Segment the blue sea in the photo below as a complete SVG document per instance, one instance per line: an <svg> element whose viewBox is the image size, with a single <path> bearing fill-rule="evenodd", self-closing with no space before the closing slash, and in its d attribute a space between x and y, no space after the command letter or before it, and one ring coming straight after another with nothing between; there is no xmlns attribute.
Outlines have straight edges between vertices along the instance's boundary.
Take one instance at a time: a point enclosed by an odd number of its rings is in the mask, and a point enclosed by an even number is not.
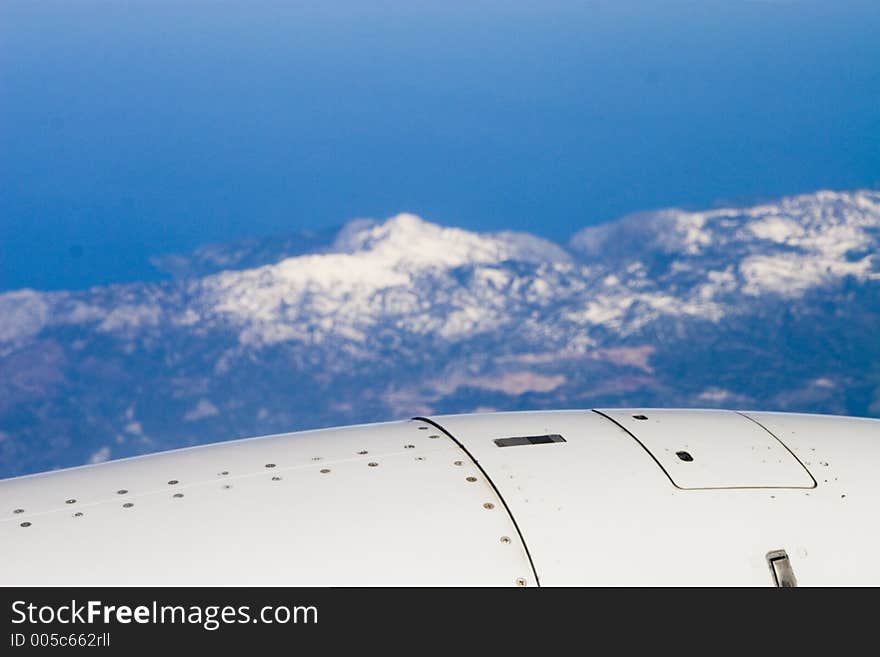
<svg viewBox="0 0 880 657"><path fill-rule="evenodd" d="M407 210L436 222L480 230L521 228L563 242L578 228L636 211L672 205L687 207L739 204L824 188L849 189L880 185L880 2L817 1L471 1L322 2L153 0L4 0L0 5L0 289L64 289L160 277L149 257L243 237L288 234L340 224L355 217L384 217Z"/></svg>

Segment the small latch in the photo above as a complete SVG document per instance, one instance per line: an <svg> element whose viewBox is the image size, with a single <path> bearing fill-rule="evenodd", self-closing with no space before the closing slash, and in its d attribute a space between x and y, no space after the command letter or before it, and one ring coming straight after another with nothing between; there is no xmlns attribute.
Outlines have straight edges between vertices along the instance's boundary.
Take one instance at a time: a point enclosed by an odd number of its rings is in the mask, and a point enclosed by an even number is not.
<svg viewBox="0 0 880 657"><path fill-rule="evenodd" d="M782 588L788 588L797 587L797 581L789 558L785 550L775 550L767 553L766 557L776 586Z"/></svg>

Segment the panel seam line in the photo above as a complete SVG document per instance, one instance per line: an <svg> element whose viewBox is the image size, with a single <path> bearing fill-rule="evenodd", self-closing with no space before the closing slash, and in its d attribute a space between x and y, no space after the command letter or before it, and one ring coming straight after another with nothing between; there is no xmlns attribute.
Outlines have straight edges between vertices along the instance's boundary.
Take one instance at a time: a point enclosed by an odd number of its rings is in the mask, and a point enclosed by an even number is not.
<svg viewBox="0 0 880 657"><path fill-rule="evenodd" d="M440 424L429 418L420 416L412 418L413 420L426 422L433 426L442 432L456 444L467 456L479 470L488 482L504 507L518 535L529 562L537 587L541 586L540 579L534 561L530 552L524 536L509 506L500 491L486 471L479 462L463 444L449 431Z"/></svg>

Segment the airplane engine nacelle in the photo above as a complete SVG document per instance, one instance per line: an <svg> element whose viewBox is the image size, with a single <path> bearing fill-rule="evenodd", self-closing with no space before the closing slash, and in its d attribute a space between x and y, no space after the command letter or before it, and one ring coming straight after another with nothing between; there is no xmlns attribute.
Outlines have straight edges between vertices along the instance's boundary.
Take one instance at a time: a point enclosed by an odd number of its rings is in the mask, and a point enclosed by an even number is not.
<svg viewBox="0 0 880 657"><path fill-rule="evenodd" d="M880 553L880 531L872 520L880 506L876 469L880 461L880 420L780 413L645 409L617 409L445 416L245 439L0 481L0 547L0 583L7 585L615 585L880 585L880 564L852 558L854 552Z"/></svg>

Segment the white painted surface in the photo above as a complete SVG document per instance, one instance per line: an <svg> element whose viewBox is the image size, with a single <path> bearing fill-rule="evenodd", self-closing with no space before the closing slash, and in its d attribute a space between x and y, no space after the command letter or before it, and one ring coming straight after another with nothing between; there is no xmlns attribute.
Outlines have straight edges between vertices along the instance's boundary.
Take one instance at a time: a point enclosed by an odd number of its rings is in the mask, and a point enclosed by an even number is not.
<svg viewBox="0 0 880 657"><path fill-rule="evenodd" d="M779 511L791 541L807 554L796 562L796 573L800 584L851 585L880 586L880 564L875 557L880 553L880 489L880 420L816 415L750 412L746 415L756 420L784 441L814 474L818 485L809 497L785 496L781 499L786 505Z"/></svg>
<svg viewBox="0 0 880 657"><path fill-rule="evenodd" d="M434 418L457 437L495 483L519 524L542 585L772 585L766 555L770 550L786 549L800 585L880 585L880 563L864 556L880 553L880 531L874 521L880 501L876 472L880 459L880 420L748 413L792 445L793 452L816 455L804 462L817 473L817 489L719 489L685 490L676 488L648 454L634 439L609 420L590 410L549 413L517 413L476 416L451 416ZM568 442L498 449L492 440L507 435L536 435L559 432ZM839 479L822 477L826 469Z"/></svg>
<svg viewBox="0 0 880 657"><path fill-rule="evenodd" d="M762 426L779 438L815 477L818 487L678 489L642 445L613 421L593 411L563 411L434 417L455 439L419 420L248 439L0 482L0 584L81 584L498 585L535 584L527 554L504 503L519 527L542 585L772 585L766 553L785 549L800 585L880 585L880 532L874 519L880 506L880 420L746 412L759 425L727 412L662 411L660 427L686 427L685 434L663 431L648 440L681 440L695 426L716 436L706 447L719 448L718 436L746 443L764 439ZM723 460L714 461L698 480L741 481L760 465L742 458L728 474ZM567 442L499 448L494 438L561 433ZM660 415L654 409L629 409L605 413ZM713 459L687 437L696 459Z"/></svg>
<svg viewBox="0 0 880 657"><path fill-rule="evenodd" d="M748 418L733 411L683 411L652 409L598 409L599 412L618 423L638 440L654 457L677 486L686 489L711 488L772 487L814 488L815 483L809 472L785 446L769 432ZM688 453L694 460L687 462L676 456L679 451Z"/></svg>
<svg viewBox="0 0 880 657"><path fill-rule="evenodd" d="M489 483L449 438L422 423L410 421L267 437L172 452L0 482L0 584L189 585L251 584L268 585L482 585L515 586L519 577L534 585L531 568L513 525Z"/></svg>

